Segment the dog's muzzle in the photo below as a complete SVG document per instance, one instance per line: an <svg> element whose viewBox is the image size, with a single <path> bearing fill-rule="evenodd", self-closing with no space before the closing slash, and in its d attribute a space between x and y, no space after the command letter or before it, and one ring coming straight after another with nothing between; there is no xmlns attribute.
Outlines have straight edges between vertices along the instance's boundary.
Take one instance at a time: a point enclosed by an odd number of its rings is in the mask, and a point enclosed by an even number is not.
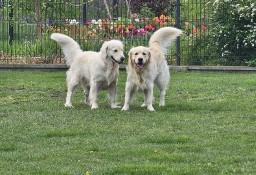
<svg viewBox="0 0 256 175"><path fill-rule="evenodd" d="M111 57L112 61L119 64L124 63L122 62L126 59L123 57L122 58L121 56L120 61L117 61L112 55Z"/></svg>
<svg viewBox="0 0 256 175"><path fill-rule="evenodd" d="M137 64L136 62L136 66L140 69L142 69L144 66L143 58L139 58Z"/></svg>

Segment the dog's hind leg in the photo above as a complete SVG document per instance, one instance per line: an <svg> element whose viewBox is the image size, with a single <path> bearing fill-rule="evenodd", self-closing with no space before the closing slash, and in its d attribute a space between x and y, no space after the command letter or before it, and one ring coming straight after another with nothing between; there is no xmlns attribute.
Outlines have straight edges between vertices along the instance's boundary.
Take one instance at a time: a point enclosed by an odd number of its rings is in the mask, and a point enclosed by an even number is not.
<svg viewBox="0 0 256 175"><path fill-rule="evenodd" d="M165 106L165 100L166 92L168 85L168 81L164 82L160 83L162 84L158 84L158 87L160 91L160 97L159 106Z"/></svg>
<svg viewBox="0 0 256 175"><path fill-rule="evenodd" d="M90 86L86 80L87 79L83 78L82 79L80 82L81 86L83 89L84 96L85 98L84 102L86 105L90 105L89 96Z"/></svg>
<svg viewBox="0 0 256 175"><path fill-rule="evenodd" d="M89 94L90 90L90 86L86 86L85 88L84 86L84 92L83 90L85 98L85 99L84 103L88 105L90 105Z"/></svg>
<svg viewBox="0 0 256 175"><path fill-rule="evenodd" d="M164 89L160 89L160 97L159 106L165 106L165 98L166 92L165 87Z"/></svg>
<svg viewBox="0 0 256 175"><path fill-rule="evenodd" d="M65 107L72 107L71 99L73 94L74 94L76 88L79 83L80 82L75 79L73 79L69 82L68 83L68 87L66 100Z"/></svg>
<svg viewBox="0 0 256 175"><path fill-rule="evenodd" d="M159 106L165 106L165 100L167 85L168 87L167 83L163 83L161 84L157 84L160 91L160 97Z"/></svg>
<svg viewBox="0 0 256 175"><path fill-rule="evenodd" d="M166 91L168 87L170 76L169 72L167 73L164 75L165 74L161 74L161 76L158 76L157 79L156 83L160 91L160 97L159 106L165 106L165 101Z"/></svg>

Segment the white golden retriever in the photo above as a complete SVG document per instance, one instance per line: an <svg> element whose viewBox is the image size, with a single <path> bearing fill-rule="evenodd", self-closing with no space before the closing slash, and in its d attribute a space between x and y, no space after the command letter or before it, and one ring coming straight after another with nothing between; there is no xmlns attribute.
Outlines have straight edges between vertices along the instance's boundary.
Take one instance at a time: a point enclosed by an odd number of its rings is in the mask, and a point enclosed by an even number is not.
<svg viewBox="0 0 256 175"><path fill-rule="evenodd" d="M113 40L104 42L99 52L87 51L82 51L78 43L71 38L63 34L58 33L54 33L51 35L51 39L55 40L61 47L65 56L68 66L71 66L67 72L67 81L68 87L66 100L65 107L72 107L71 98L77 86L81 84L84 89L85 95L85 102L93 109L98 108L97 95L100 90L108 90L109 95L111 104L111 108L118 108L116 100L117 96L117 84L119 72L119 64L124 61L123 46L122 42L118 40Z"/></svg>
<svg viewBox="0 0 256 175"><path fill-rule="evenodd" d="M131 49L129 53L129 57L127 69L127 78L125 92L125 102L122 110L128 110L130 103L135 92L138 88L144 92L144 103L140 106L145 107L150 111L155 111L152 105L153 97L153 91L154 83L157 85L160 91L160 99L159 106L165 106L165 96L170 77L169 70L165 56L168 47L174 39L175 40L179 35L183 34L181 30L171 27L165 27L156 31L151 37L149 43L149 47L139 46Z"/></svg>

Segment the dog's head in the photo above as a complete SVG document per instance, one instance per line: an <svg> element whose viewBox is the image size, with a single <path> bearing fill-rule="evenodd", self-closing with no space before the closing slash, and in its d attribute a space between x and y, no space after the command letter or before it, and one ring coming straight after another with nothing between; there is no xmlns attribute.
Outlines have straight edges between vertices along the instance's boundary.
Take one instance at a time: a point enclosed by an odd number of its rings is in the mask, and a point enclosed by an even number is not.
<svg viewBox="0 0 256 175"><path fill-rule="evenodd" d="M151 54L149 48L148 48L141 46L137 46L139 47L132 48L129 53L129 64L133 65L131 66L135 66L139 69L143 69L149 62L151 57Z"/></svg>
<svg viewBox="0 0 256 175"><path fill-rule="evenodd" d="M124 61L125 57L124 58L123 47L123 43L121 41L117 40L112 40L108 41L104 42L104 43L101 48L101 51L106 59L110 59L112 62L120 64Z"/></svg>

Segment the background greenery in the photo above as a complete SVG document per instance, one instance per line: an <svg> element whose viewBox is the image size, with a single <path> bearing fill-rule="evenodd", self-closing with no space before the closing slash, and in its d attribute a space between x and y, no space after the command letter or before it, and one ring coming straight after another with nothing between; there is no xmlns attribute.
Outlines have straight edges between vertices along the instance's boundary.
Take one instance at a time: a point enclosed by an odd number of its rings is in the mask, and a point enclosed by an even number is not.
<svg viewBox="0 0 256 175"><path fill-rule="evenodd" d="M218 27L213 29L213 41L216 45L218 50L221 57L220 61L224 64L235 65L248 65L255 66L256 56L256 48L255 50L256 42L256 4L254 0L242 1L244 0L227 0L223 1L216 1L214 7L214 13L213 17L214 21L214 25ZM219 11L225 11L225 13L219 13Z"/></svg>
<svg viewBox="0 0 256 175"><path fill-rule="evenodd" d="M129 0L120 1L116 7L111 0L106 0L112 19L109 20L109 29L102 27L100 22L109 18L105 5L99 0L70 0L66 1L52 0L44 0L39 3L29 0L7 0L0 4L0 27L1 31L0 42L0 63L63 63L60 50L56 45L54 46L49 39L49 35L53 32L59 32L68 34L79 42L84 50L99 50L103 41L114 38L124 40L126 52L132 47L138 45L147 45L150 35L157 29L164 26L176 26L176 1L171 1L141 0L137 1ZM256 66L255 40L256 32L255 26L256 24L256 6L254 0L201 0L195 1L181 0L181 29L185 32L181 39L181 51L180 56L182 65L215 65ZM151 24L154 29L145 35L138 37L130 36L138 29L147 29L146 24ZM167 57L170 64L175 65L175 46L170 49ZM9 44L9 26L14 26L14 41L12 45ZM84 1L87 5L86 18L84 18L83 13ZM167 20L161 23L161 14L166 16ZM158 18L160 22L155 24L153 18ZM131 22L136 28L129 30ZM8 16L13 8L13 17ZM135 23L134 13L139 21ZM97 22L92 25L88 25L93 21ZM75 20L75 26L72 21ZM129 33L129 37L125 36Z"/></svg>
<svg viewBox="0 0 256 175"><path fill-rule="evenodd" d="M110 174L136 175L171 174L211 175L222 174L255 174L256 149L255 131L256 117L255 111L256 105L256 74L193 73L177 72L171 72L171 80L166 99L166 107L159 108L157 104L159 95L155 90L155 100L154 104L156 112L151 112L139 107L143 100L140 92L131 107L130 111L124 112L119 109L110 109L106 92L100 93L99 98L99 110L91 110L83 104L83 92L78 90L73 99L73 108L67 110L64 106L66 91L65 72L15 71L1 71L0 76L0 140L0 174L11 175L20 174L65 175L84 174L89 175ZM121 72L118 85L118 100L122 106L124 100L124 88L127 74Z"/></svg>

